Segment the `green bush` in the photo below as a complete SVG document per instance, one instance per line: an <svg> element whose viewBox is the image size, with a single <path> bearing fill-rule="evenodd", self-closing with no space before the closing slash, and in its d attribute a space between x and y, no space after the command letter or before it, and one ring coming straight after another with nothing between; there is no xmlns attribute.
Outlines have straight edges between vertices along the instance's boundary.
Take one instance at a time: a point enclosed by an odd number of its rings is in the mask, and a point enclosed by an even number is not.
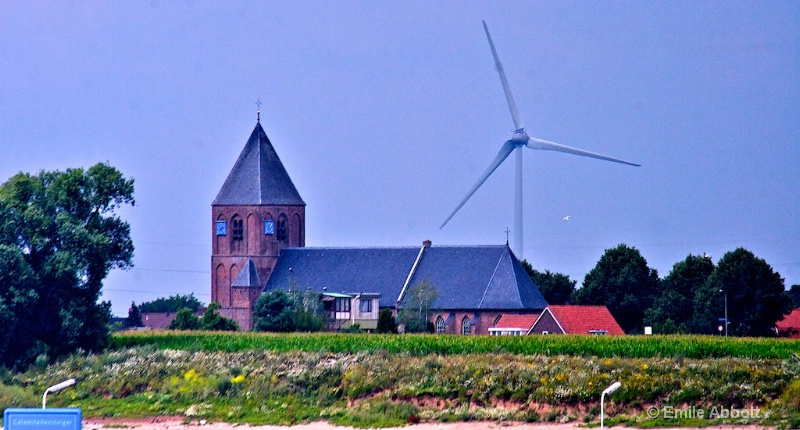
<svg viewBox="0 0 800 430"><path fill-rule="evenodd" d="M34 394L31 390L16 386L10 386L0 383L0 410L3 410L7 408L32 407L36 407L40 405L41 398Z"/></svg>

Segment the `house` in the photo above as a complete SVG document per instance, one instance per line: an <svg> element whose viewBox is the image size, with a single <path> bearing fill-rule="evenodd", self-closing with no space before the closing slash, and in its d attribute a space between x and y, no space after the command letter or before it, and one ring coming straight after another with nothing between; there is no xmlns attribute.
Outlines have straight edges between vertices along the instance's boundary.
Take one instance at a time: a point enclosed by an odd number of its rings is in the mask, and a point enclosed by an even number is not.
<svg viewBox="0 0 800 430"><path fill-rule="evenodd" d="M494 327L488 329L490 335L496 336L505 335L514 335L516 336L528 334L540 315L539 313L531 313L533 314L522 315L510 314L502 315Z"/></svg>
<svg viewBox="0 0 800 430"><path fill-rule="evenodd" d="M380 298L380 294L372 293L350 293L352 294L322 292L321 296L321 300L323 304L323 311L326 323L326 329L330 331L335 331L352 327L356 325L365 331L372 332L377 328L377 324L379 309L378 299Z"/></svg>
<svg viewBox="0 0 800 430"><path fill-rule="evenodd" d="M424 281L429 282L439 293L431 308L440 310L431 319L440 333L486 334L504 314L539 314L547 304L508 246L433 246L426 240L421 247L310 248L305 246L305 204L258 120L256 125L212 205L210 228L212 246L211 265L211 301L221 303L220 314L236 321L244 331L252 328L252 309L261 293L274 289L290 289L311 290L319 293L333 322L331 328L342 328L357 323L363 328L372 326L373 318L382 307L395 312L407 305L407 290Z"/></svg>
<svg viewBox="0 0 800 430"><path fill-rule="evenodd" d="M776 326L779 336L783 337L800 338L800 308L793 309L791 313L785 316L782 320L777 322Z"/></svg>
<svg viewBox="0 0 800 430"><path fill-rule="evenodd" d="M528 334L573 334L596 335L624 335L625 333L605 306L550 305L544 310L530 329Z"/></svg>
<svg viewBox="0 0 800 430"><path fill-rule="evenodd" d="M147 329L166 329L175 318L178 312L141 312L143 327ZM198 318L202 317L207 307L202 306L194 313Z"/></svg>

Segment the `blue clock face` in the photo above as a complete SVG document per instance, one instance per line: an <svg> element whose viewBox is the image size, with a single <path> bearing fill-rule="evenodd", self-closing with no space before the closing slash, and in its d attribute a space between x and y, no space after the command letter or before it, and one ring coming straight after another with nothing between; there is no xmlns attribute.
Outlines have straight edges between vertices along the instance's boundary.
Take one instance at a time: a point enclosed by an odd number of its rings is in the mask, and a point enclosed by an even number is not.
<svg viewBox="0 0 800 430"><path fill-rule="evenodd" d="M273 235L274 233L274 221L272 220L266 220L264 223L264 234L267 235Z"/></svg>
<svg viewBox="0 0 800 430"><path fill-rule="evenodd" d="M225 236L227 233L227 225L226 221L216 221L215 225L216 227L216 235L219 236Z"/></svg>

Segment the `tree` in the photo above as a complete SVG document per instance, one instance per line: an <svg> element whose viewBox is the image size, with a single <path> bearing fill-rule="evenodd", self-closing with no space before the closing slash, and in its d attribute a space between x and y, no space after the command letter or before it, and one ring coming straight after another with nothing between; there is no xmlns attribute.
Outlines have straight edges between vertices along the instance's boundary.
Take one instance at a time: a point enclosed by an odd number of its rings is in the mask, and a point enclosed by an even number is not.
<svg viewBox="0 0 800 430"><path fill-rule="evenodd" d="M653 301L653 297L659 286L660 281L656 270L648 267L647 262L641 255L637 249L620 243L616 248L607 249L596 265L585 277L582 288L574 292L571 303L583 305L605 305L626 333L641 332L643 327L644 310L650 307Z"/></svg>
<svg viewBox="0 0 800 430"><path fill-rule="evenodd" d="M253 312L254 330L258 331L279 332L291 332L296 331L309 332L320 331L324 329L325 323L319 294L311 290L301 292L294 286L288 293L282 290L271 290L261 295L257 301Z"/></svg>
<svg viewBox="0 0 800 430"><path fill-rule="evenodd" d="M800 284L793 284L788 291L788 293L792 300L792 304L793 308L800 308Z"/></svg>
<svg viewBox="0 0 800 430"><path fill-rule="evenodd" d="M294 330L293 301L289 294L282 290L275 289L262 294L257 301L253 311L254 328L256 331L279 332L290 332Z"/></svg>
<svg viewBox="0 0 800 430"><path fill-rule="evenodd" d="M0 304L0 319L3 323L4 335L0 345L0 365L22 367L39 357L50 359L67 354L79 348L88 351L98 351L107 344L109 332L110 302L99 302L103 281L113 268L127 269L131 267L134 248L130 235L130 226L114 213L121 205L134 204L133 180L124 178L120 172L106 164L97 164L88 169L68 169L64 171L43 171L36 175L19 173L0 186Z"/></svg>
<svg viewBox="0 0 800 430"><path fill-rule="evenodd" d="M398 331L396 322L391 310L389 309L382 309L379 313L376 330L376 333L392 333L396 334Z"/></svg>
<svg viewBox="0 0 800 430"><path fill-rule="evenodd" d="M214 331L238 331L239 327L237 323L232 320L219 315L219 309L221 309L221 304L213 301L206 309L203 315L199 320L198 328L201 330Z"/></svg>
<svg viewBox="0 0 800 430"><path fill-rule="evenodd" d="M744 248L739 248L723 255L705 286L696 293L695 300L695 313L694 324L696 332L707 333L714 333L718 325L724 325L718 320L725 316L725 301L727 301L728 331L731 336L767 336L774 335L775 323L791 311L791 300L789 294L785 292L784 281L765 261Z"/></svg>
<svg viewBox="0 0 800 430"><path fill-rule="evenodd" d="M133 301L129 309L128 316L126 322L127 327L140 327L144 326L142 319L142 315L138 306Z"/></svg>
<svg viewBox="0 0 800 430"><path fill-rule="evenodd" d="M655 300L653 306L645 311L645 324L652 326L655 333L666 334L691 332L695 308L694 301L695 295L706 283L714 270L714 265L710 257L690 254L682 261L675 264L667 277L663 280L661 293Z"/></svg>
<svg viewBox="0 0 800 430"><path fill-rule="evenodd" d="M521 260L521 264L548 304L559 305L568 304L572 295L576 288L576 281L570 279L568 275L560 273L551 272L547 270L543 273L536 270L532 266L527 260Z"/></svg>
<svg viewBox="0 0 800 430"><path fill-rule="evenodd" d="M325 323L319 294L313 291L308 290L301 292L295 287L290 291L293 313L292 317L293 323L293 331L310 332L315 332L323 330Z"/></svg>
<svg viewBox="0 0 800 430"><path fill-rule="evenodd" d="M170 323L166 329L173 330L196 330L200 328L199 320L195 314L191 309L187 308L181 308L177 313L174 319Z"/></svg>
<svg viewBox="0 0 800 430"><path fill-rule="evenodd" d="M168 313L176 312L183 308L188 308L194 312L198 311L203 304L191 293L188 295L181 295L177 294L166 298L159 298L150 302L144 302L139 305L140 312L153 313Z"/></svg>
<svg viewBox="0 0 800 430"><path fill-rule="evenodd" d="M429 320L430 311L433 304L438 297L438 292L434 286L427 280L423 280L408 289L402 300L404 304L402 309L398 312L398 319L405 327L405 332L432 332L431 328L432 324Z"/></svg>

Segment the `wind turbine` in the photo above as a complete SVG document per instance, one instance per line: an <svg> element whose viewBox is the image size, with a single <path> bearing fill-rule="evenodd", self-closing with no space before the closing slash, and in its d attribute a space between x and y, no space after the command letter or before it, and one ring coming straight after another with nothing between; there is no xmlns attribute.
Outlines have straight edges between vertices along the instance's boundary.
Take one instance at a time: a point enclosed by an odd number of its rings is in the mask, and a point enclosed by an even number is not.
<svg viewBox="0 0 800 430"><path fill-rule="evenodd" d="M441 230L449 221L486 180L502 163L516 149L515 189L514 228L514 252L518 258L522 258L523 253L522 190L522 148L526 146L531 149L557 151L635 166L641 165L619 159L537 138L529 137L524 127L524 123L512 95L504 70L500 61L486 23L482 21L500 79L515 127L511 138L502 145L496 157L461 201L440 227Z"/></svg>

